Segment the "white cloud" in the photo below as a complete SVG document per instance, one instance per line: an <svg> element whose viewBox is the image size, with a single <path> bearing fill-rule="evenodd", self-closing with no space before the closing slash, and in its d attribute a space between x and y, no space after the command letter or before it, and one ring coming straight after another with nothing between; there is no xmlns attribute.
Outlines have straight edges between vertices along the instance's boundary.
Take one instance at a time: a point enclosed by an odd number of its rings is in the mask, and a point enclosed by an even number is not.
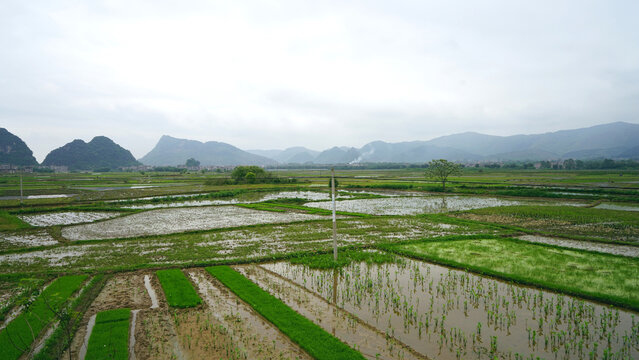
<svg viewBox="0 0 639 360"><path fill-rule="evenodd" d="M308 2L304 1L240 2L189 1L185 2L104 0L93 2L4 1L0 6L0 124L25 138L41 161L48 151L74 139L106 134L141 158L162 134L204 140L226 141L243 148L282 148L299 144L321 149L336 145L360 146L374 140L397 141L423 139L461 131L483 131L495 134L542 132L620 120L636 122L639 66L639 26L633 17L639 5L631 1L538 1L530 3L499 1L398 1Z"/></svg>

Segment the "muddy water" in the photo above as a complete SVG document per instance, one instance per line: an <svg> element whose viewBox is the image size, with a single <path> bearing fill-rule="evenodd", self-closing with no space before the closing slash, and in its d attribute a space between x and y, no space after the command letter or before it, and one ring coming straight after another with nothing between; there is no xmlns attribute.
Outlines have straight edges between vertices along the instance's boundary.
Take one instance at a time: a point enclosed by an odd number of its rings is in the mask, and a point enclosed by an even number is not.
<svg viewBox="0 0 639 360"><path fill-rule="evenodd" d="M65 225L96 221L116 217L121 214L117 212L54 212L52 213L48 213L18 216L19 218L33 226L42 226Z"/></svg>
<svg viewBox="0 0 639 360"><path fill-rule="evenodd" d="M603 203L596 206L595 207L595 208L600 209L621 210L626 211L639 211L639 206L621 205L607 203Z"/></svg>
<svg viewBox="0 0 639 360"><path fill-rule="evenodd" d="M357 262L341 270L335 277L332 271L309 269L302 265L293 265L284 262L262 265L267 269L291 280L330 301L334 297L338 305L368 324L408 345L416 351L430 358L444 359L475 358L481 359L497 357L511 359L534 357L557 359L588 358L591 352L599 359L613 355L617 358L639 358L639 322L637 314L558 294L519 286L436 265L405 259L402 264L369 265Z"/></svg>
<svg viewBox="0 0 639 360"><path fill-rule="evenodd" d="M152 304L150 308L154 309L159 307L159 305L156 293L151 284L150 276L145 274L144 279L144 284L151 301Z"/></svg>
<svg viewBox="0 0 639 360"><path fill-rule="evenodd" d="M131 311L131 323L130 328L129 349L129 360L136 360L135 349L135 344L136 342L135 335L137 316L140 310L136 309Z"/></svg>
<svg viewBox="0 0 639 360"><path fill-rule="evenodd" d="M84 336L84 339L79 351L78 355L78 359L83 360L86 358L86 354L88 349L88 343L94 327L95 326L96 318L97 314L93 314L89 319L89 320L86 327L86 332Z"/></svg>
<svg viewBox="0 0 639 360"><path fill-rule="evenodd" d="M639 247L633 246L620 245L592 242L548 237L532 235L526 235L518 237L519 239L531 242L547 244L577 249L581 249L606 253L631 257L639 257Z"/></svg>
<svg viewBox="0 0 639 360"><path fill-rule="evenodd" d="M270 323L257 314L253 309L238 298L225 287L215 280L202 269L188 270L188 275L196 285L208 308L206 313L213 318L215 326L225 329L225 333L233 344L229 349L245 356L249 359L312 359L308 355Z"/></svg>
<svg viewBox="0 0 639 360"><path fill-rule="evenodd" d="M368 359L422 359L425 358L413 352L407 347L373 328L354 318L347 312L336 307L316 294L309 292L305 289L294 284L257 266L242 266L235 269L281 300L293 309L342 341L358 350Z"/></svg>

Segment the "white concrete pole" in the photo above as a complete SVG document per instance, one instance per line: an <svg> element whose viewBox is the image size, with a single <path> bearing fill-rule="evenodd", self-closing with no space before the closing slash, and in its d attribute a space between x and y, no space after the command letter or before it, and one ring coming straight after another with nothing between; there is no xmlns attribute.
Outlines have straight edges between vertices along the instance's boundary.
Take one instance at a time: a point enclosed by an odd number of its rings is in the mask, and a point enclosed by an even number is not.
<svg viewBox="0 0 639 360"><path fill-rule="evenodd" d="M336 263L337 259L337 238L336 215L336 210L335 189L335 185L334 168L332 168L331 171L331 177L332 199L332 213L333 235L333 248L334 260Z"/></svg>

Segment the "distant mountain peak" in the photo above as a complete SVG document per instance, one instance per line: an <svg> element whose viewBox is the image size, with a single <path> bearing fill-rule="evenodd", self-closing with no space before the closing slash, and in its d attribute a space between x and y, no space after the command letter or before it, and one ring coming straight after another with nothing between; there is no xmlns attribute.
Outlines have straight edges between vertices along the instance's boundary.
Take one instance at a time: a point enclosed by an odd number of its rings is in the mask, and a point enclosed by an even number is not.
<svg viewBox="0 0 639 360"><path fill-rule="evenodd" d="M116 169L116 168L132 166L139 164L128 150L125 149L106 136L97 136L87 143L80 139L76 139L59 148L55 149L48 154L42 164L46 166L66 166L73 170L92 170L104 168Z"/></svg>
<svg viewBox="0 0 639 360"><path fill-rule="evenodd" d="M22 166L33 166L38 164L31 150L24 141L4 128L0 128L0 164L6 164Z"/></svg>

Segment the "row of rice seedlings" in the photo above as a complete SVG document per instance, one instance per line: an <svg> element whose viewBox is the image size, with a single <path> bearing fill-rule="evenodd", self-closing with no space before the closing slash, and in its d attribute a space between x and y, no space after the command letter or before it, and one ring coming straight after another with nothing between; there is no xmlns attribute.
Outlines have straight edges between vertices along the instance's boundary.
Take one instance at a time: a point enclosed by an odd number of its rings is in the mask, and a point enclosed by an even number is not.
<svg viewBox="0 0 639 360"><path fill-rule="evenodd" d="M96 322L89 340L86 358L98 360L107 359L128 359L129 355L129 335L131 310L127 308L123 308L104 311L97 313Z"/></svg>
<svg viewBox="0 0 639 360"><path fill-rule="evenodd" d="M169 269L167 270L160 270L156 272L157 277L164 292L168 303L171 307L182 308L195 307L203 302L191 283L180 269Z"/></svg>
<svg viewBox="0 0 639 360"><path fill-rule="evenodd" d="M3 359L17 359L24 354L32 351L32 345L42 331L56 318L56 314L72 295L79 290L83 283L87 279L87 275L74 275L72 276L63 276L56 279L45 289L38 295L31 298L25 303L23 312L7 325L0 333L0 348L2 352Z"/></svg>
<svg viewBox="0 0 639 360"><path fill-rule="evenodd" d="M485 355L515 358L538 356L549 358L593 357L600 359L625 359L639 356L639 324L632 313L575 298L524 287L438 266L410 260L395 264L352 264L335 272L325 271L287 264L270 264L265 266L332 301L384 332L391 337L395 337L430 357L445 358L464 358L474 354L480 358Z"/></svg>

